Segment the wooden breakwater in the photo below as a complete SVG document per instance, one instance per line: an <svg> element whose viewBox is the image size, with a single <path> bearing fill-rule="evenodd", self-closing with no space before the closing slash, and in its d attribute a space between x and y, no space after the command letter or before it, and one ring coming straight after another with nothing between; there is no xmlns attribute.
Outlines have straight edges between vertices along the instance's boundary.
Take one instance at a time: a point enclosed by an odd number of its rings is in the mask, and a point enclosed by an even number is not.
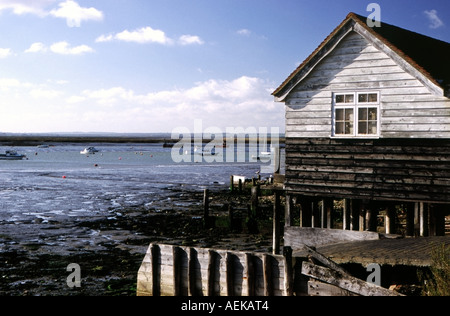
<svg viewBox="0 0 450 316"><path fill-rule="evenodd" d="M287 252L284 256L265 253L243 252L203 248L187 247L151 243L138 273L137 288L137 296L287 296L292 295L292 283L293 277L291 252Z"/></svg>

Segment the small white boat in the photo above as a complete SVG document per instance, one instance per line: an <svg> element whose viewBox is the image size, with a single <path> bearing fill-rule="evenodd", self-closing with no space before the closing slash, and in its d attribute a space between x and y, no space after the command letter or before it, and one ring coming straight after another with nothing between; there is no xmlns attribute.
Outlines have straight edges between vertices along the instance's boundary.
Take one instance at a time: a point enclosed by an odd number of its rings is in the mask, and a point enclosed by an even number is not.
<svg viewBox="0 0 450 316"><path fill-rule="evenodd" d="M94 154L100 151L98 150L94 147L88 147L86 148L82 151L79 153L82 154L86 155L90 154Z"/></svg>
<svg viewBox="0 0 450 316"><path fill-rule="evenodd" d="M194 153L198 155L207 156L213 156L217 155L215 148L214 146L211 150L200 148L196 146L194 149Z"/></svg>
<svg viewBox="0 0 450 316"><path fill-rule="evenodd" d="M12 150L8 150L10 151L6 151L5 154L0 154L0 160L21 160L27 157L25 156L27 155L18 154L16 151Z"/></svg>
<svg viewBox="0 0 450 316"><path fill-rule="evenodd" d="M267 159L271 157L271 152L261 152L260 155L254 156L256 155L252 155L252 159L257 160L263 159Z"/></svg>

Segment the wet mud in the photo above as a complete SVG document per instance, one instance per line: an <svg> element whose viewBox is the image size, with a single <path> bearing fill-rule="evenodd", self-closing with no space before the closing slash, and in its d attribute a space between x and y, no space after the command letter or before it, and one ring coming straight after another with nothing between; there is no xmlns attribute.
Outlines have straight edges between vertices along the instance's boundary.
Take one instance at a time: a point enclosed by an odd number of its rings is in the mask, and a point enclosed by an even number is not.
<svg viewBox="0 0 450 316"><path fill-rule="evenodd" d="M246 210L251 198L247 195L232 195L225 187L211 191L210 204L210 215L215 223L212 228L206 225L203 216L204 212L202 203L203 192L186 188L172 188L171 198L143 206L138 205L125 208L110 209L109 216L76 218L72 220L40 222L39 219L19 222L0 222L0 296L136 296L136 285L137 273L150 243L155 242L171 244L190 245L226 249L256 251L270 251L271 243L270 216L266 216L267 228L261 223L257 232L249 231ZM81 287L69 287L67 281L72 277L71 270L67 271L67 266L73 262L80 266ZM228 205L232 205L239 220L239 226L230 227L228 217ZM266 209L270 212L271 202L267 201ZM263 211L265 206L263 201L261 207Z"/></svg>

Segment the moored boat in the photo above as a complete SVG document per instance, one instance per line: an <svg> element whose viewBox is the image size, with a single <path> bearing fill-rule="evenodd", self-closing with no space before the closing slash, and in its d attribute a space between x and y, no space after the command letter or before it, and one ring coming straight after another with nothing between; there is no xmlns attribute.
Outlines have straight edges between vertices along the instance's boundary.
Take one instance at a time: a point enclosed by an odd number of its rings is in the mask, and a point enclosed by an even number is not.
<svg viewBox="0 0 450 316"><path fill-rule="evenodd" d="M7 152L6 150L4 154L0 154L0 160L21 160L27 157L25 156L27 155L19 154L13 150L8 150Z"/></svg>

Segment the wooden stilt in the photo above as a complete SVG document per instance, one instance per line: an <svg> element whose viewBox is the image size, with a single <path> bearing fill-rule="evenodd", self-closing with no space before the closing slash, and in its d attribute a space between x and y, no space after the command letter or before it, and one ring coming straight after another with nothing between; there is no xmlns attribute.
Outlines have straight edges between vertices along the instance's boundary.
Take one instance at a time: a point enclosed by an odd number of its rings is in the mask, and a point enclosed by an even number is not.
<svg viewBox="0 0 450 316"><path fill-rule="evenodd" d="M285 226L287 227L292 226L293 222L293 201L292 196L289 194L286 195L285 210Z"/></svg>
<svg viewBox="0 0 450 316"><path fill-rule="evenodd" d="M160 296L161 294L161 251L159 246L154 244L152 244L150 250L151 248L151 255L152 277L152 295L155 296Z"/></svg>
<svg viewBox="0 0 450 316"><path fill-rule="evenodd" d="M294 288L293 287L294 276L293 273L293 260L292 255L293 251L291 247L284 247L283 251L284 259L285 257L284 264L284 273L285 271L284 280L284 295L287 296L292 296Z"/></svg>
<svg viewBox="0 0 450 316"><path fill-rule="evenodd" d="M211 297L215 296L215 284L216 254L213 250L209 250L208 253L208 258L207 279L207 296Z"/></svg>
<svg viewBox="0 0 450 316"><path fill-rule="evenodd" d="M273 290L272 269L272 259L270 255L264 254L263 257L263 264L264 284L264 296L273 296Z"/></svg>
<svg viewBox="0 0 450 316"><path fill-rule="evenodd" d="M413 236L414 236L414 203L408 203L406 206L406 236L410 237Z"/></svg>
<svg viewBox="0 0 450 316"><path fill-rule="evenodd" d="M280 200L280 193L279 191L275 191L274 197L273 216L273 254L279 254L280 250L280 217L281 213Z"/></svg>
<svg viewBox="0 0 450 316"><path fill-rule="evenodd" d="M234 257L231 253L227 253L225 258L226 262L226 276L227 292L227 296L233 296L235 295L234 288Z"/></svg>
<svg viewBox="0 0 450 316"><path fill-rule="evenodd" d="M385 230L386 234L394 234L395 232L395 224L396 214L395 205L389 205L386 210L385 223Z"/></svg>
<svg viewBox="0 0 450 316"><path fill-rule="evenodd" d="M173 257L172 255L173 261L173 296L181 296L181 257L179 248L174 246L172 249L173 253Z"/></svg>
<svg viewBox="0 0 450 316"><path fill-rule="evenodd" d="M420 236L424 237L428 236L428 204L422 202L420 203L419 204L419 222L420 232Z"/></svg>
<svg viewBox="0 0 450 316"><path fill-rule="evenodd" d="M343 219L342 217L343 225L343 230L350 230L350 222L351 204L351 200L349 199L345 199L343 204Z"/></svg>

